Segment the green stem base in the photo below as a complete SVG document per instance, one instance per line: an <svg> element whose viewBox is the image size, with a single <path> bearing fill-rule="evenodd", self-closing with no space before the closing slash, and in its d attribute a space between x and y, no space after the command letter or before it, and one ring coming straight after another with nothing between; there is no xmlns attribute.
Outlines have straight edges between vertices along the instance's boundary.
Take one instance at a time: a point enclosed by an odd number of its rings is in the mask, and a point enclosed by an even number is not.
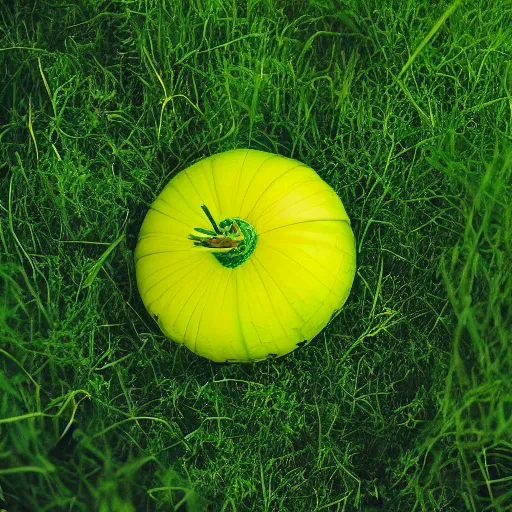
<svg viewBox="0 0 512 512"><path fill-rule="evenodd" d="M247 260L253 252L256 246L257 240L257 235L253 226L245 220L235 217L225 219L219 223L219 228L224 228L230 226L235 222L245 238L239 245L228 252L217 253L215 252L211 253L219 262L223 266L227 268L235 268L239 266Z"/></svg>

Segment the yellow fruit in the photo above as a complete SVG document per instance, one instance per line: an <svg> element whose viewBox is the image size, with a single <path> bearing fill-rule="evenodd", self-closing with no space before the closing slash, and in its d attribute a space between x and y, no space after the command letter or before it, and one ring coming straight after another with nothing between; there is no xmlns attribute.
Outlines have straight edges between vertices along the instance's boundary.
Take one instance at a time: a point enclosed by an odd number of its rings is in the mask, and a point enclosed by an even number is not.
<svg viewBox="0 0 512 512"><path fill-rule="evenodd" d="M315 337L341 308L348 297L355 273L355 243L348 216L339 197L312 169L296 160L256 150L238 149L213 155L198 162L177 174L167 185L153 203L142 225L135 253L137 285L146 309L156 318L162 331L168 338L185 345L196 354L218 362L247 362L282 356Z"/></svg>

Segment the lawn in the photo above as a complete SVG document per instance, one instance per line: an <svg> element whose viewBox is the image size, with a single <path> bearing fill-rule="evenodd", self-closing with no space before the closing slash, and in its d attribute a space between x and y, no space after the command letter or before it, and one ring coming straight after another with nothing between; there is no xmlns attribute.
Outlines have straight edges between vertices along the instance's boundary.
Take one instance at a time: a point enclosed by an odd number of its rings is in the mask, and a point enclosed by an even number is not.
<svg viewBox="0 0 512 512"><path fill-rule="evenodd" d="M512 193L512 2L480 0L126 0L61 2L9 0L0 5L0 509L15 511L190 511L512 511ZM144 306L137 290L133 252L144 216L158 193L175 174L203 157L235 148L252 148L295 158L313 168L340 196L349 214L356 239L358 272L344 310L309 344L281 358L248 364L213 363L166 339Z"/></svg>

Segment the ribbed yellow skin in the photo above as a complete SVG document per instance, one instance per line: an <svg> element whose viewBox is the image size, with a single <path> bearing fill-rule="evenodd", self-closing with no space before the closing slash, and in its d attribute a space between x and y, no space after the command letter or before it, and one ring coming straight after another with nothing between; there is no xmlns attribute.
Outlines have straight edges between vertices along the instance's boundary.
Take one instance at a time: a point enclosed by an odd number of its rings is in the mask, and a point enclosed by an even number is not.
<svg viewBox="0 0 512 512"><path fill-rule="evenodd" d="M312 169L293 159L256 150L239 149L213 155L198 162L176 175L167 185L151 206L142 225L135 253L137 285L148 313L157 316L158 324L167 337L186 346L196 354L218 362L246 362L281 356L294 350L299 342L309 341L319 333L346 301L355 276L355 243L348 216L339 197ZM188 237L196 228L213 229L200 206L207 205L217 223L226 218L239 217L253 225L258 235L255 251L237 268L223 268L208 248L195 247Z"/></svg>

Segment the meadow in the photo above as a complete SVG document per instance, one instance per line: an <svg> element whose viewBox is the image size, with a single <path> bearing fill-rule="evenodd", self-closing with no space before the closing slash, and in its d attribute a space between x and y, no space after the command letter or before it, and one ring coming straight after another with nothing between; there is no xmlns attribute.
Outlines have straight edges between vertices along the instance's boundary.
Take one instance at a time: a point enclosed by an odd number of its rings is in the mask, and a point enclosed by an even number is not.
<svg viewBox="0 0 512 512"><path fill-rule="evenodd" d="M512 193L512 3L507 0L199 0L9 1L0 4L0 508L8 512L275 511L512 511ZM133 252L144 216L158 193L175 174L205 156L235 148L254 148L294 158L312 167L340 196L351 219L357 246L357 274L348 300L340 314L311 343L283 357L252 364L213 363L166 339L143 305L136 286Z"/></svg>

